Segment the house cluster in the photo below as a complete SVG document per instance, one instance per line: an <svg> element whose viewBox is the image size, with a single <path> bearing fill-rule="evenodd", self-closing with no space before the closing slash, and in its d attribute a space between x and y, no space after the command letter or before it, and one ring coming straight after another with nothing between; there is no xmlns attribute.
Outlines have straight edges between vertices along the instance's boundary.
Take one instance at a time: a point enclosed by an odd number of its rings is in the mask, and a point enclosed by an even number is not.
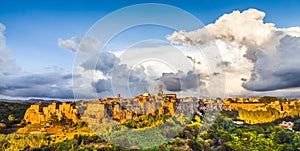
<svg viewBox="0 0 300 151"><path fill-rule="evenodd" d="M57 120L61 120L63 119L73 121L71 122L76 123L80 121L78 109L75 103L73 102L62 102L64 103L58 102L54 102L51 104L44 102L39 102L39 103L31 105L26 111L24 117L24 119L26 123L33 123L31 124L46 122L47 122L54 119L52 118L57 118Z"/></svg>
<svg viewBox="0 0 300 151"><path fill-rule="evenodd" d="M300 106L300 102L297 100L290 100L278 101L280 100L270 101L268 104L261 102L259 98L227 98L229 99L224 99L223 104L222 106L223 110L236 110L239 108L249 111L267 111L269 107L270 108L276 109L278 112L283 113L288 112L288 113L293 110L297 110Z"/></svg>
<svg viewBox="0 0 300 151"><path fill-rule="evenodd" d="M60 120L64 118L65 119L73 121L75 123L79 122L80 120L98 123L104 123L109 121L113 121L122 122L122 121L143 115L153 115L151 116L166 115L173 116L173 115L182 113L185 114L193 113L201 114L205 114L205 111L213 111L222 109L221 99L214 100L210 99L199 99L195 97L177 98L176 94L164 94L162 85L159 85L157 95L146 93L140 95L132 98L122 98L119 93L115 98L107 98L94 100L90 101L66 102L61 103L57 102L50 104L42 102L33 105L27 110L25 114L24 119L27 123L39 123L48 121L55 116Z"/></svg>
<svg viewBox="0 0 300 151"><path fill-rule="evenodd" d="M213 111L222 109L221 103L221 99L216 101L209 99L203 99L201 100L195 97L177 98L176 94L164 94L163 92L162 85L159 85L157 95L146 93L140 95L132 98L123 98L118 94L116 98L108 98L100 99L92 101L83 101L79 104L80 108L81 118L86 121L98 123L104 123L112 121L122 122L122 121L143 115L150 115L154 116L163 115L167 115L172 116L176 114L177 115L181 113L186 114L205 114L205 111Z"/></svg>
<svg viewBox="0 0 300 151"><path fill-rule="evenodd" d="M260 102L260 98L252 97L248 98L226 98L224 99L224 103L259 103Z"/></svg>
<svg viewBox="0 0 300 151"><path fill-rule="evenodd" d="M175 94L164 94L162 89L162 85L159 85L159 87L157 95L153 95L148 93L145 93L135 97L131 98L123 98L118 94L116 98L108 98L100 99L92 101L86 101L79 103L80 109L83 109L79 112L83 114L81 114L81 118L85 120L105 123L109 120L112 120L120 122L124 120L129 119L143 115L150 115L155 116L164 114L165 115L169 115L171 116L175 114L176 105L175 104L179 102Z"/></svg>

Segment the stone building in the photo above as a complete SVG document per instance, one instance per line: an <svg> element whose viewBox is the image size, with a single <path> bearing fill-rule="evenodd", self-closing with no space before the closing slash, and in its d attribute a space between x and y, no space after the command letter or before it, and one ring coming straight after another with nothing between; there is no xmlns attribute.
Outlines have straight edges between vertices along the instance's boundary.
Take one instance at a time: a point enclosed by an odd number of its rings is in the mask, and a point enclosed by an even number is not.
<svg viewBox="0 0 300 151"><path fill-rule="evenodd" d="M176 94L164 94L162 89L162 85L159 85L157 96L149 93L145 93L135 97L131 98L123 98L119 95L115 98L110 98L98 99L98 103L92 104L86 101L86 109L82 115L82 119L85 119L89 121L93 121L103 123L110 121L122 122L122 121L143 115L150 115L155 116L163 114L173 116L175 113L175 103L179 101L176 97ZM95 105L97 104L104 104L102 105ZM98 109L101 108L101 111Z"/></svg>
<svg viewBox="0 0 300 151"><path fill-rule="evenodd" d="M43 102L39 102L39 103L31 105L30 108L27 109L24 116L24 119L26 123L32 123L32 124L45 122L49 121L53 118L55 117L59 120L65 119L66 120L70 120L75 123L80 122L78 109L75 104L76 103L70 102L64 102L62 103L58 102L54 102L51 104Z"/></svg>
<svg viewBox="0 0 300 151"><path fill-rule="evenodd" d="M132 98L122 98L119 93L115 98L110 98L98 99L90 101L78 101L78 104L72 103L63 103L55 102L51 104L45 103L40 103L32 105L25 113L24 120L28 123L38 123L50 121L54 114L59 120L64 118L65 119L71 120L75 123L79 122L80 119L88 122L89 124L93 123L95 124L100 123L115 122L119 122L143 115L149 115L153 116L164 115L172 116L176 114L183 113L193 113L198 111L198 105L199 99L195 98L178 99L176 94L164 94L163 91L162 85L159 85L158 91L157 95L146 93L136 96ZM79 117L79 111L80 113L80 118Z"/></svg>

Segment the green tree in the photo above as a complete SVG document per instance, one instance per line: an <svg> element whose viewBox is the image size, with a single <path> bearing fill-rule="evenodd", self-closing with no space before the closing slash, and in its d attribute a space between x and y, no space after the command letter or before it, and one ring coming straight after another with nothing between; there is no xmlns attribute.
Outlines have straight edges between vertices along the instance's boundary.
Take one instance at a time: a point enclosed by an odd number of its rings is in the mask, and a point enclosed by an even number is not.
<svg viewBox="0 0 300 151"><path fill-rule="evenodd" d="M12 114L11 113L8 117L8 120L11 122L15 121L15 116Z"/></svg>
<svg viewBox="0 0 300 151"><path fill-rule="evenodd" d="M300 119L299 119L294 122L293 130L300 131Z"/></svg>

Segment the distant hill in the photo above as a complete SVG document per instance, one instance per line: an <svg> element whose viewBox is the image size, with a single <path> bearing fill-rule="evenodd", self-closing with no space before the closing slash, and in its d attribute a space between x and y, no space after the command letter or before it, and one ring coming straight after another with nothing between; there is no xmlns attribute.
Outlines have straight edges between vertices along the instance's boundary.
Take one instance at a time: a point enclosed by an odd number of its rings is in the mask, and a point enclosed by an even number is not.
<svg viewBox="0 0 300 151"><path fill-rule="evenodd" d="M57 102L61 102L57 100L50 100L36 99L28 99L30 100L25 100L25 102L34 103L34 104L40 102L46 102L50 104L56 101Z"/></svg>
<svg viewBox="0 0 300 151"><path fill-rule="evenodd" d="M55 102L59 102L61 101L53 100L49 100L39 99L35 99L21 100L16 100L4 99L0 99L0 103L2 101L3 102L18 103L27 102L25 103L30 103L34 104L40 102L46 102L51 104L52 102L57 101Z"/></svg>
<svg viewBox="0 0 300 151"><path fill-rule="evenodd" d="M14 100L4 99L0 99L1 102L16 102L14 103L20 102L24 102L24 100Z"/></svg>

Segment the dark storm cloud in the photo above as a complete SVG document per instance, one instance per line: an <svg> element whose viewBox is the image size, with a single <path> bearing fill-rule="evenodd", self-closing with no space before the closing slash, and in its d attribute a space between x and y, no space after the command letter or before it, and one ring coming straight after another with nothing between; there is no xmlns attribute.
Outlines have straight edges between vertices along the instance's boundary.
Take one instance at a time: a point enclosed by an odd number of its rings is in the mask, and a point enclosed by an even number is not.
<svg viewBox="0 0 300 151"><path fill-rule="evenodd" d="M258 59L256 63L252 72L251 79L243 84L243 87L249 90L258 91L268 91L272 90L289 88L300 87L300 60L299 62L300 54L300 37L286 36L279 41L279 45L276 48L269 52L265 51L261 51L257 53Z"/></svg>
<svg viewBox="0 0 300 151"><path fill-rule="evenodd" d="M100 71L104 73L104 74L108 74L108 73L112 72L113 69L115 64L118 65L119 61L120 62L118 58L112 53L108 52L102 52L99 58L97 57L98 56L92 57L80 65L86 70L95 70L95 69Z"/></svg>
<svg viewBox="0 0 300 151"><path fill-rule="evenodd" d="M98 82L93 83L93 85L96 89L96 92L99 93L107 92L109 93L113 93L113 91L111 85L111 81L109 80L99 79L101 80L96 81Z"/></svg>
<svg viewBox="0 0 300 151"><path fill-rule="evenodd" d="M96 57L91 58L85 62L80 66L87 70L97 70L102 72L107 78L103 79L99 79L95 82L92 83L92 86L97 90L95 91L101 95L115 96L114 92L117 93L121 93L125 96L138 95L142 93L148 92L149 85L147 79L147 75L145 74L145 70L143 66L135 67L136 68L129 67L125 64L120 63L120 60L113 53L107 52L103 52L100 56L98 61ZM97 61L96 66L94 65Z"/></svg>
<svg viewBox="0 0 300 151"><path fill-rule="evenodd" d="M117 93L124 93L124 95L127 95L143 93L148 91L149 84L146 78L145 69L142 67L132 69L125 64L120 63L120 59L110 52L101 52L99 57L92 54L97 54L99 47L101 43L97 38L93 37L86 37L83 39L77 37L73 37L65 40L61 39L58 40L58 47L69 49L74 52L80 51L89 54L90 57L82 62L80 66L84 71L78 74L85 78L85 71L99 71L103 73L103 77L100 77L100 79L96 79L89 84L97 91L98 95L105 96L114 96L114 91ZM87 77L91 79L93 77Z"/></svg>
<svg viewBox="0 0 300 151"><path fill-rule="evenodd" d="M3 95L15 97L38 97L61 98L73 98L73 94L70 83L71 83L72 75L70 74L47 73L46 73L44 74L38 74L20 75L8 76L1 79L2 81L0 88L1 95Z"/></svg>
<svg viewBox="0 0 300 151"><path fill-rule="evenodd" d="M205 82L204 82L200 80L201 75L193 72L194 71L190 71L186 74L181 71L179 71L175 74L176 73L163 73L161 78L160 79L165 86L167 90L172 91L182 91L190 89L195 89L199 87L201 85L205 85Z"/></svg>

